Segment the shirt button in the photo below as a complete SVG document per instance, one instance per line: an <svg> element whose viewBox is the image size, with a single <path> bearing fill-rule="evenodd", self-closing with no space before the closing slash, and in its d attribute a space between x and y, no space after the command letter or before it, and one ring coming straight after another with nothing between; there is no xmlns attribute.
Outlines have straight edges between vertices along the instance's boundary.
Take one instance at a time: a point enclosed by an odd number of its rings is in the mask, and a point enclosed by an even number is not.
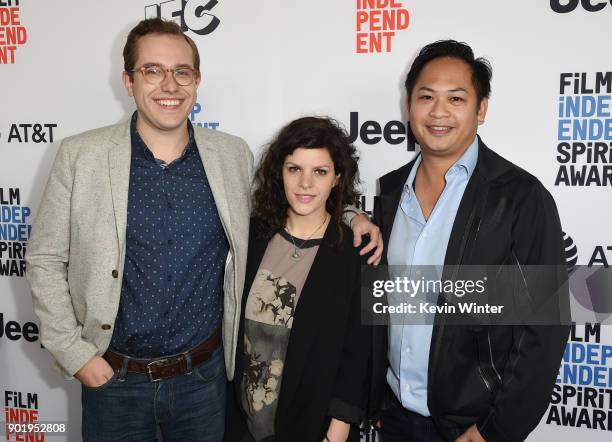
<svg viewBox="0 0 612 442"><path fill-rule="evenodd" d="M173 245L173 241L172 239L168 239L167 244L169 245Z"/></svg>
<svg viewBox="0 0 612 442"><path fill-rule="evenodd" d="M118 272L115 268L114 270L112 270L111 274L113 278L116 278L114 279L118 278Z"/></svg>
<svg viewBox="0 0 612 442"><path fill-rule="evenodd" d="M170 210L171 209L173 208L173 204L171 202L167 202L167 206Z"/></svg>
<svg viewBox="0 0 612 442"><path fill-rule="evenodd" d="M406 349L406 353L411 353L411 351L410 347L407 347Z"/></svg>
<svg viewBox="0 0 612 442"><path fill-rule="evenodd" d="M405 383L407 384L404 385L404 389L407 391L410 391L411 389L411 388L410 384Z"/></svg>
<svg viewBox="0 0 612 442"><path fill-rule="evenodd" d="M167 277L167 281L170 281L168 282L172 281L173 277L172 279L172 275L168 275Z"/></svg>
<svg viewBox="0 0 612 442"><path fill-rule="evenodd" d="M109 330L111 329L111 325L107 324L102 324L101 327L102 330Z"/></svg>

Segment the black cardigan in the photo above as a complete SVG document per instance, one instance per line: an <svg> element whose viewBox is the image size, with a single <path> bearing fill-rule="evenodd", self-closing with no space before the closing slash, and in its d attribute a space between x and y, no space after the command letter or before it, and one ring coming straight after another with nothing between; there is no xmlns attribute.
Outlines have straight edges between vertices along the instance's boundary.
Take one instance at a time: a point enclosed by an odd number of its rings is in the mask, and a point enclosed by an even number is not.
<svg viewBox="0 0 612 442"><path fill-rule="evenodd" d="M326 231L303 288L296 310L288 345L275 422L276 442L320 442L324 438L331 416L355 424L362 418L368 389L368 372L371 344L371 328L361 325L360 302L360 271L361 261L358 249L352 246L353 234L345 225L341 226L343 235L341 240L337 229L331 222ZM237 347L235 377L228 399L228 412L226 434L226 441L242 442L246 429L245 417L240 407L241 383L243 372L244 322L244 310L250 289L264 255L268 241L256 238L251 222L248 256ZM352 437L359 433L353 428Z"/></svg>

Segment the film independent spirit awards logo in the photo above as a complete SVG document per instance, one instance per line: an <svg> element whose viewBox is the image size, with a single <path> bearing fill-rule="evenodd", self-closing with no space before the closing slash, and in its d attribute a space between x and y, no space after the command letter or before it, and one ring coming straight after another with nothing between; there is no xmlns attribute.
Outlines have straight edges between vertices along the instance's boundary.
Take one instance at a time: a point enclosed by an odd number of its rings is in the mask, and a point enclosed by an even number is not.
<svg viewBox="0 0 612 442"><path fill-rule="evenodd" d="M602 246L596 246L587 266L578 265L578 249L572 237L563 232L567 268L570 275L570 289L572 297L585 308L594 312L596 317L596 322L576 323L572 324L569 340L564 351L549 407L542 420L548 425L591 430L612 431L612 369L609 364L612 359L612 348L602 335L601 319L606 319L612 312L611 306L601 302L601 293L607 294L612 287L609 280L607 289L601 281L610 272L606 272L609 266L601 260L599 251Z"/></svg>
<svg viewBox="0 0 612 442"><path fill-rule="evenodd" d="M19 48L27 43L28 37L28 33L26 28L23 24L21 19L20 0L0 0L0 65L7 64L15 64L17 59L16 54Z"/></svg>
<svg viewBox="0 0 612 442"><path fill-rule="evenodd" d="M400 0L356 0L355 21L356 25L355 30L355 52L359 54L384 53L390 53L393 48L393 43L396 36L397 32L406 30L410 22L410 15L408 10Z"/></svg>

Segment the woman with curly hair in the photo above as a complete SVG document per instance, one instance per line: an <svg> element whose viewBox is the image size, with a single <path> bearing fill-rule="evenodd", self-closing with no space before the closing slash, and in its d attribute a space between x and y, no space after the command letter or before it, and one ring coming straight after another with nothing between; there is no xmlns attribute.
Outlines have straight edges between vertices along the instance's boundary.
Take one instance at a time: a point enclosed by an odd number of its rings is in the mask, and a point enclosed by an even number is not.
<svg viewBox="0 0 612 442"><path fill-rule="evenodd" d="M355 201L358 172L356 151L344 130L333 120L327 118L305 117L292 122L282 129L263 156L255 177L255 189L246 277L237 350L234 386L239 409L229 413L227 439L238 442L248 441L307 442L359 440L358 425L365 404L367 368L370 348L368 328L360 324L360 255L351 243L352 233L342 222L343 207Z"/></svg>

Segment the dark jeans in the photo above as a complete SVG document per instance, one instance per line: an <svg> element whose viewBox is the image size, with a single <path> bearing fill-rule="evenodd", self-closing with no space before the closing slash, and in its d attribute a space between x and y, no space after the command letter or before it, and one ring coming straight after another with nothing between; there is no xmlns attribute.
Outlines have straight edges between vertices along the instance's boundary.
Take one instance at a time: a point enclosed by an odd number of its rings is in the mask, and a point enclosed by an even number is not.
<svg viewBox="0 0 612 442"><path fill-rule="evenodd" d="M208 361L193 369L191 373L161 381L151 382L146 374L126 373L126 366L105 384L96 388L82 387L82 430L83 440L87 442L110 441L114 442L125 441L154 441L158 427L165 442L177 441L214 442L222 441L223 437L225 417L226 383L223 349L219 347Z"/></svg>
<svg viewBox="0 0 612 442"><path fill-rule="evenodd" d="M410 411L405 409L391 392L392 397L388 408L384 410L381 416L381 428L379 433L382 437L380 442L447 442L436 428L432 419ZM457 437L463 432L457 429Z"/></svg>

